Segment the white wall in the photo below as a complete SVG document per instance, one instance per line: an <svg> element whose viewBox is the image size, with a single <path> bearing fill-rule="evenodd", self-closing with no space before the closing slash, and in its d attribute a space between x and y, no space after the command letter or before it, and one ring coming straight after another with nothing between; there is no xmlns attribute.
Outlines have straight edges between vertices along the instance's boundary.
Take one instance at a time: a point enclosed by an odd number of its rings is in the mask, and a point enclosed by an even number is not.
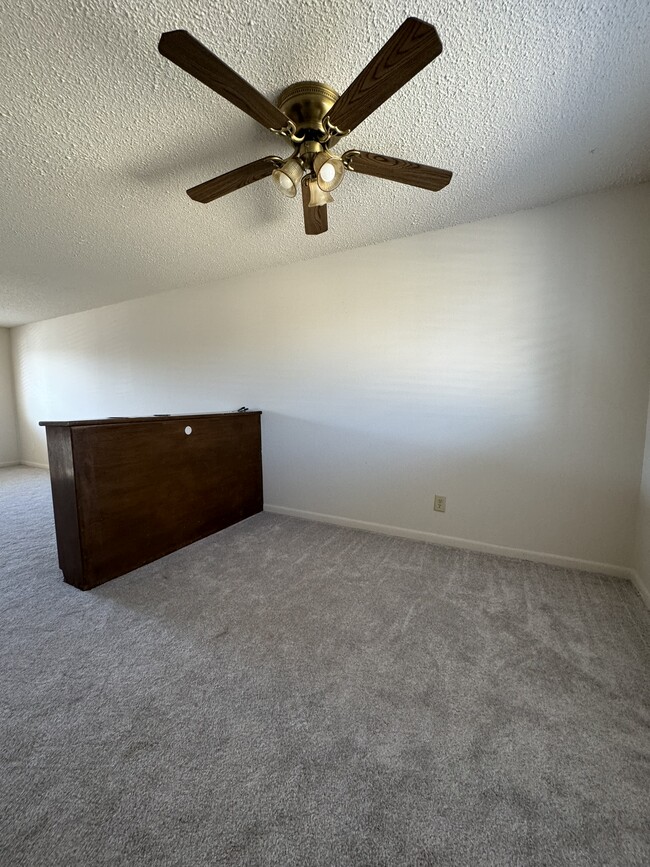
<svg viewBox="0 0 650 867"><path fill-rule="evenodd" d="M650 608L650 402L649 402L642 476L639 500L635 568L637 575L637 585L647 604Z"/></svg>
<svg viewBox="0 0 650 867"><path fill-rule="evenodd" d="M263 410L265 501L270 505L438 535L628 567L632 564L650 370L648 273L650 269L650 184L598 194L230 280L210 287L161 295L18 328L13 338L20 429L25 460L46 462L45 439L37 420L234 409L243 404ZM447 513L432 512L433 493L447 495ZM332 231L346 231L332 218Z"/></svg>
<svg viewBox="0 0 650 867"><path fill-rule="evenodd" d="M0 327L0 466L8 465L17 463L19 459L19 453L17 435L17 426L12 367L10 333L8 329Z"/></svg>

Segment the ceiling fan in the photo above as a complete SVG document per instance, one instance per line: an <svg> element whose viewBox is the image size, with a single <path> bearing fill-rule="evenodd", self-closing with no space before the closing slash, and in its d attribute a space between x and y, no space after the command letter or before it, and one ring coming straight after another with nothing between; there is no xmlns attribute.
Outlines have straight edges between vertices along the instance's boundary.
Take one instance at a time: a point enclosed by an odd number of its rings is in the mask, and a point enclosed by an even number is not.
<svg viewBox="0 0 650 867"><path fill-rule="evenodd" d="M349 150L339 157L329 149L352 131L384 102L441 53L442 45L435 27L410 16L397 30L341 96L328 86L314 81L297 82L284 89L274 105L185 30L162 33L158 48L161 54L225 98L272 132L293 142L294 151L290 157L267 156L188 189L187 194L195 201L207 203L270 175L280 192L293 198L301 188L306 234L319 234L328 230L327 204L333 201L331 193L341 182L347 170L436 191L449 184L453 173L445 170L359 150Z"/></svg>

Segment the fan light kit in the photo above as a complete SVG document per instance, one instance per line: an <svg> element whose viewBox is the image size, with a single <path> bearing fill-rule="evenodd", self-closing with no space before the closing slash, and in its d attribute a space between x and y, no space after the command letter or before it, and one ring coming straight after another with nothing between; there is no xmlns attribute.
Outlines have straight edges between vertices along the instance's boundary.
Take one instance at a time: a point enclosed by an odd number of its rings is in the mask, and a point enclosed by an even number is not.
<svg viewBox="0 0 650 867"><path fill-rule="evenodd" d="M306 234L319 234L328 230L327 205L333 201L331 192L339 186L347 172L356 172L436 191L449 184L453 173L445 170L359 150L347 150L341 157L330 150L407 82L441 53L442 45L434 26L415 18L408 18L398 29L341 96L331 88L319 82L305 81L292 84L281 93L275 105L183 29L162 34L158 47L161 54L222 96L272 132L292 142L295 150L287 159L269 155L186 190L194 201L207 203L270 175L281 195L292 198L301 190Z"/></svg>

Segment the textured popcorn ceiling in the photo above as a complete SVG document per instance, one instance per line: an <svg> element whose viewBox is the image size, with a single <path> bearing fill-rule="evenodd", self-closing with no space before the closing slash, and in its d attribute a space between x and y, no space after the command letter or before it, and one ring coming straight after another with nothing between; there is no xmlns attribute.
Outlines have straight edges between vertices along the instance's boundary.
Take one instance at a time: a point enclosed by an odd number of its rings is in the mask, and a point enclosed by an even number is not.
<svg viewBox="0 0 650 867"><path fill-rule="evenodd" d="M220 278L542 204L572 195L650 179L650 62L647 0L467 0L354 2L251 0L212 2L204 0L14 0L3 5L0 33L0 157L4 174L0 190L0 324L9 326L184 286L217 282ZM158 54L157 41L163 31L184 27L272 99L292 81L315 77L342 91L408 14L421 17L438 27L444 52L336 148L357 147L451 169L456 174L449 187L437 194L368 177L348 175L329 209L330 232L314 237L304 236L300 201L280 198L268 178L206 206L190 201L185 188L267 154L289 154L289 146Z"/></svg>

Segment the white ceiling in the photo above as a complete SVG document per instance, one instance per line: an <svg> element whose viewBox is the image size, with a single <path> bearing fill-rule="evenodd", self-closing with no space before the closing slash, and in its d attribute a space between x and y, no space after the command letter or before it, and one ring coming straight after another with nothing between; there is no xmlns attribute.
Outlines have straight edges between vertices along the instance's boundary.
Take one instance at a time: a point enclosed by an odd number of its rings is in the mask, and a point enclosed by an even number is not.
<svg viewBox="0 0 650 867"><path fill-rule="evenodd" d="M4 178L0 187L0 325L10 326L185 286L210 283L227 276L525 208L597 189L650 180L650 33L648 0L428 0L362 2L251 0L17 0L4 6L1 29L0 150ZM329 208L329 233L308 237L304 235L300 202L279 197L268 178L206 206L189 200L185 188L268 154L288 155L290 148L216 94L160 56L156 45L162 31L185 28L270 98L294 80L319 79L342 91L409 14L434 23L444 44L443 54L364 122L337 150L355 147L452 169L452 184L437 194L364 176L347 176Z"/></svg>

